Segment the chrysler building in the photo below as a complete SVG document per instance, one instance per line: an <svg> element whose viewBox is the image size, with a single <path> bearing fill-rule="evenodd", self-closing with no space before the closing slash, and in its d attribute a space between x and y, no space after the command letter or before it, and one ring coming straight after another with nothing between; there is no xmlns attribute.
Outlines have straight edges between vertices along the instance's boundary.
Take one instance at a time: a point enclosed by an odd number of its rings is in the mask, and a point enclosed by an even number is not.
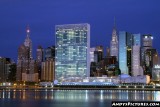
<svg viewBox="0 0 160 107"><path fill-rule="evenodd" d="M116 56L118 61L118 43L117 32L115 22L115 18L114 20L114 25L112 33L112 39L110 43L110 56Z"/></svg>

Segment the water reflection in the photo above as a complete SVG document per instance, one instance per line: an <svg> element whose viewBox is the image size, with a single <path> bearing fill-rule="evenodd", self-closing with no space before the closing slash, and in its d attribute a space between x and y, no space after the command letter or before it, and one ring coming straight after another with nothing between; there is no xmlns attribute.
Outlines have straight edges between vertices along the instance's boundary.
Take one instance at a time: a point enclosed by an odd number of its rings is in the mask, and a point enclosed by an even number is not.
<svg viewBox="0 0 160 107"><path fill-rule="evenodd" d="M3 99L19 99L23 100L30 99L35 99L37 100L42 99L47 100L51 100L64 101L62 100L69 101L81 101L85 102L92 101L97 101L104 102L107 100L117 100L134 101L152 101L150 100L156 101L160 101L160 91L139 91L121 90L1 90L0 93L0 98Z"/></svg>

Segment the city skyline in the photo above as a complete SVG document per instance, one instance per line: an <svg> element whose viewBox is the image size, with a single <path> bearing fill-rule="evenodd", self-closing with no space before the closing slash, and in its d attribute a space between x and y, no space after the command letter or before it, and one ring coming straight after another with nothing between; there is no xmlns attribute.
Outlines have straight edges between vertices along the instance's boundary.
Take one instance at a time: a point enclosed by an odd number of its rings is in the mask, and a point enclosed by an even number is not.
<svg viewBox="0 0 160 107"><path fill-rule="evenodd" d="M2 0L0 4L1 14L0 23L1 21L0 29L1 29L0 33L1 37L0 42L1 40L0 51L0 56L7 57L17 60L17 53L18 47L24 40L26 36L26 26L29 24L31 32L30 35L33 45L33 55L35 59L36 51L37 47L41 44L44 49L55 44L54 40L55 36L55 25L64 24L70 24L89 23L91 26L91 48L101 44L105 48L110 46L110 42L112 35L112 31L114 24L114 17L116 17L116 27L118 31L125 31L133 33L149 34L153 35L154 39L153 46L155 48L159 51L158 42L160 38L159 36L160 32L158 28L160 27L159 22L160 14L156 14L160 12L159 4L160 1L153 0L153 1L146 0L138 1L133 0L127 1L129 0L124 0L116 1L118 0L106 1L104 0L100 2L92 1L91 0L87 1L78 1L76 2L72 0L64 1L50 1L45 2L41 0L37 3L36 1L23 1L17 0L14 2L10 0L6 1L7 0Z"/></svg>

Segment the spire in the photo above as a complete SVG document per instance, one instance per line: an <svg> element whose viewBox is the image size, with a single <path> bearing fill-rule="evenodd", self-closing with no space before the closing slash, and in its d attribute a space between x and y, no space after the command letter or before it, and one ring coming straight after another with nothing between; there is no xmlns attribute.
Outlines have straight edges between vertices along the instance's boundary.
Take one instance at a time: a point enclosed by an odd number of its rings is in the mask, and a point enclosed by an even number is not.
<svg viewBox="0 0 160 107"><path fill-rule="evenodd" d="M27 38L31 37L30 36L30 29L28 24L26 28Z"/></svg>
<svg viewBox="0 0 160 107"><path fill-rule="evenodd" d="M116 28L116 20L114 15L114 28Z"/></svg>
<svg viewBox="0 0 160 107"><path fill-rule="evenodd" d="M30 35L30 30L29 25L27 25L26 30L26 36L25 43L24 41L25 46L30 47L31 42Z"/></svg>
<svg viewBox="0 0 160 107"><path fill-rule="evenodd" d="M112 34L112 41L117 41L117 36L116 25L115 16L114 18L114 24Z"/></svg>

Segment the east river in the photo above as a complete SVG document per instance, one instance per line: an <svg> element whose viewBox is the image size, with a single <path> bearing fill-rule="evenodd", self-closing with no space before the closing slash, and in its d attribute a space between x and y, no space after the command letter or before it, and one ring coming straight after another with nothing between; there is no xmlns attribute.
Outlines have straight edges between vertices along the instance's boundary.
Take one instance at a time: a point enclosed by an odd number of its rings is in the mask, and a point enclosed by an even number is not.
<svg viewBox="0 0 160 107"><path fill-rule="evenodd" d="M4 90L0 90L0 107L111 107L111 102L114 101L160 101L160 91L148 91L120 90L54 90L50 89L36 90L17 90L11 89L13 90L8 89Z"/></svg>

